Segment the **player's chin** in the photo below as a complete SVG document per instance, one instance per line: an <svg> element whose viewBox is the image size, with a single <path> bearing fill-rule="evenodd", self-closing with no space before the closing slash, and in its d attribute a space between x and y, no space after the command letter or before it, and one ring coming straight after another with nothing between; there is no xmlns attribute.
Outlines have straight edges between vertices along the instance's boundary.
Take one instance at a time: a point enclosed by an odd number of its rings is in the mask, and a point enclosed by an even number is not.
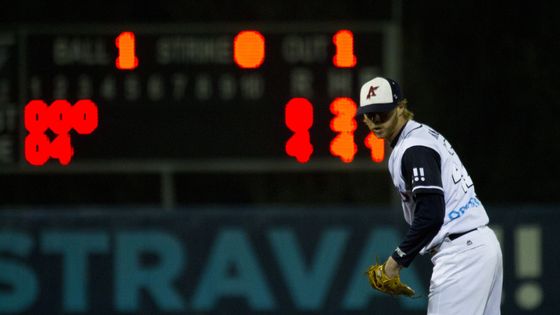
<svg viewBox="0 0 560 315"><path fill-rule="evenodd" d="M385 130L386 129L377 127L370 130L375 134L375 135L377 138L384 139L386 136Z"/></svg>

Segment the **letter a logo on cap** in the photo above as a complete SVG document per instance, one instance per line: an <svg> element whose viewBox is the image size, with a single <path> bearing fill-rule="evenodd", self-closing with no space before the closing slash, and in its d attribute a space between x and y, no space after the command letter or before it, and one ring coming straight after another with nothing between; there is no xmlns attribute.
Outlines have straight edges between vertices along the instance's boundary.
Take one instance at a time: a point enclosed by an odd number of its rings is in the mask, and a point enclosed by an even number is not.
<svg viewBox="0 0 560 315"><path fill-rule="evenodd" d="M375 86L375 87L372 85L369 90L367 95L367 99L369 99L373 96L376 96L375 91L376 90L380 87L379 86Z"/></svg>

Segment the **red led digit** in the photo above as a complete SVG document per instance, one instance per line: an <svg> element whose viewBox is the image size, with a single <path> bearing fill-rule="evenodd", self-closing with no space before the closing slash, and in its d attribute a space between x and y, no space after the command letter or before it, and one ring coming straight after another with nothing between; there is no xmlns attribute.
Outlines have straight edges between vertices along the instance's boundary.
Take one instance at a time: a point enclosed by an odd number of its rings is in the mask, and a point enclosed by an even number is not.
<svg viewBox="0 0 560 315"><path fill-rule="evenodd" d="M67 165L69 164L74 153L74 150L72 146L69 134L60 134L50 143L50 156L55 159L58 159L61 165Z"/></svg>
<svg viewBox="0 0 560 315"><path fill-rule="evenodd" d="M234 39L234 54L233 54L235 63L241 68L245 68L252 69L260 67L264 61L265 57L265 38L259 31L246 30L248 31L242 31L237 34Z"/></svg>
<svg viewBox="0 0 560 315"><path fill-rule="evenodd" d="M373 133L371 131L365 139L364 143L366 147L370 149L372 162L373 161L377 163L381 163L383 161L385 153L384 144L384 140L376 137Z"/></svg>
<svg viewBox="0 0 560 315"><path fill-rule="evenodd" d="M118 56L115 62L117 69L122 70L131 70L135 69L138 65L138 59L136 56L136 50L135 48L136 44L135 37L133 32L122 32L115 40L116 47L118 48Z"/></svg>
<svg viewBox="0 0 560 315"><path fill-rule="evenodd" d="M356 56L354 54L354 37L352 32L348 30L339 30L333 37L333 42L336 48L336 52L333 58L333 63L336 67L343 68L347 68L354 67L357 62Z"/></svg>
<svg viewBox="0 0 560 315"><path fill-rule="evenodd" d="M285 108L285 122L287 127L294 133L287 142L285 146L286 153L290 156L295 157L298 162L303 163L308 162L313 151L313 147L310 141L309 129L313 126L313 106L306 98L292 98L287 104Z"/></svg>
<svg viewBox="0 0 560 315"><path fill-rule="evenodd" d="M98 124L98 110L96 104L90 100L79 100L74 106L72 112L72 125L75 130L80 134L90 134L97 128Z"/></svg>
<svg viewBox="0 0 560 315"><path fill-rule="evenodd" d="M45 132L49 126L49 109L46 103L41 100L31 100L24 108L24 122L25 128L31 133L25 137L24 151L26 159L30 164L37 166L45 164L48 160L50 156L50 142Z"/></svg>
<svg viewBox="0 0 560 315"><path fill-rule="evenodd" d="M286 143L286 153L290 156L294 156L299 163L306 163L308 162L313 151L313 148L310 142L310 136L309 132L298 132L293 135Z"/></svg>
<svg viewBox="0 0 560 315"><path fill-rule="evenodd" d="M63 134L67 133L71 130L72 126L71 121L71 113L72 109L71 105L68 101L64 100L55 100L50 106L48 110L48 121L49 127L54 133L59 134Z"/></svg>
<svg viewBox="0 0 560 315"><path fill-rule="evenodd" d="M26 129L31 133L44 133L49 125L47 116L49 112L47 104L41 100L32 100L25 106L24 111L24 124Z"/></svg>
<svg viewBox="0 0 560 315"><path fill-rule="evenodd" d="M357 146L354 141L354 132L357 128L357 124L355 117L357 110L357 105L351 98L337 98L330 104L330 111L335 117L331 120L330 125L331 130L339 134L331 141L330 147L330 151L333 156L338 156L343 162L348 163L352 162L357 151Z"/></svg>
<svg viewBox="0 0 560 315"><path fill-rule="evenodd" d="M37 166L43 165L47 162L50 157L50 143L48 137L43 133L35 133L30 134L26 136L24 145L25 155L26 160L32 165Z"/></svg>

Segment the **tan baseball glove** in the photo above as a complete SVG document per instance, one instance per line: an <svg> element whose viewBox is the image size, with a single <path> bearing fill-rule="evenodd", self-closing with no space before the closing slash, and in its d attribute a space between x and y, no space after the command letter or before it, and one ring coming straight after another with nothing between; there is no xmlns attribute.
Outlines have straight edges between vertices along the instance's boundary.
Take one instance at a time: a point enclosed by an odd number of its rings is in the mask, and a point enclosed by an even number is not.
<svg viewBox="0 0 560 315"><path fill-rule="evenodd" d="M375 289L379 291L393 296L398 295L405 295L409 297L413 297L415 295L415 291L410 287L400 281L400 276L396 276L391 278L386 274L385 269L385 264L378 264L371 265L366 273L368 277L370 285Z"/></svg>

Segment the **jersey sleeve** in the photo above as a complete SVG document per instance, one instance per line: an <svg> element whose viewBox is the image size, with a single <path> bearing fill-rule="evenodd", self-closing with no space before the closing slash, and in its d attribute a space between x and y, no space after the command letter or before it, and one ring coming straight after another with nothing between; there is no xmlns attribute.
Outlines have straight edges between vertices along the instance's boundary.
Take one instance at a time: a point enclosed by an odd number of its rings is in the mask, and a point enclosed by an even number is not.
<svg viewBox="0 0 560 315"><path fill-rule="evenodd" d="M420 193L415 197L416 205L414 213L414 220L407 233L405 238L392 254L393 259L403 266L408 267L412 261L418 254L423 247L430 242L440 229L443 223L445 208L443 195L439 194L425 193Z"/></svg>
<svg viewBox="0 0 560 315"><path fill-rule="evenodd" d="M392 256L401 266L408 267L413 260L424 246L429 243L438 232L442 225L445 211L445 206L441 175L441 159L438 153L434 149L424 146L414 146L407 149L403 154L401 166L401 171L408 191L412 191L413 196L415 203L414 214L414 218L405 238L393 253Z"/></svg>
<svg viewBox="0 0 560 315"><path fill-rule="evenodd" d="M441 159L439 155L434 149L424 146L412 146L405 151L402 158L401 167L402 175L407 186L406 188L414 194L423 193L434 193L443 195L443 191L441 173Z"/></svg>

